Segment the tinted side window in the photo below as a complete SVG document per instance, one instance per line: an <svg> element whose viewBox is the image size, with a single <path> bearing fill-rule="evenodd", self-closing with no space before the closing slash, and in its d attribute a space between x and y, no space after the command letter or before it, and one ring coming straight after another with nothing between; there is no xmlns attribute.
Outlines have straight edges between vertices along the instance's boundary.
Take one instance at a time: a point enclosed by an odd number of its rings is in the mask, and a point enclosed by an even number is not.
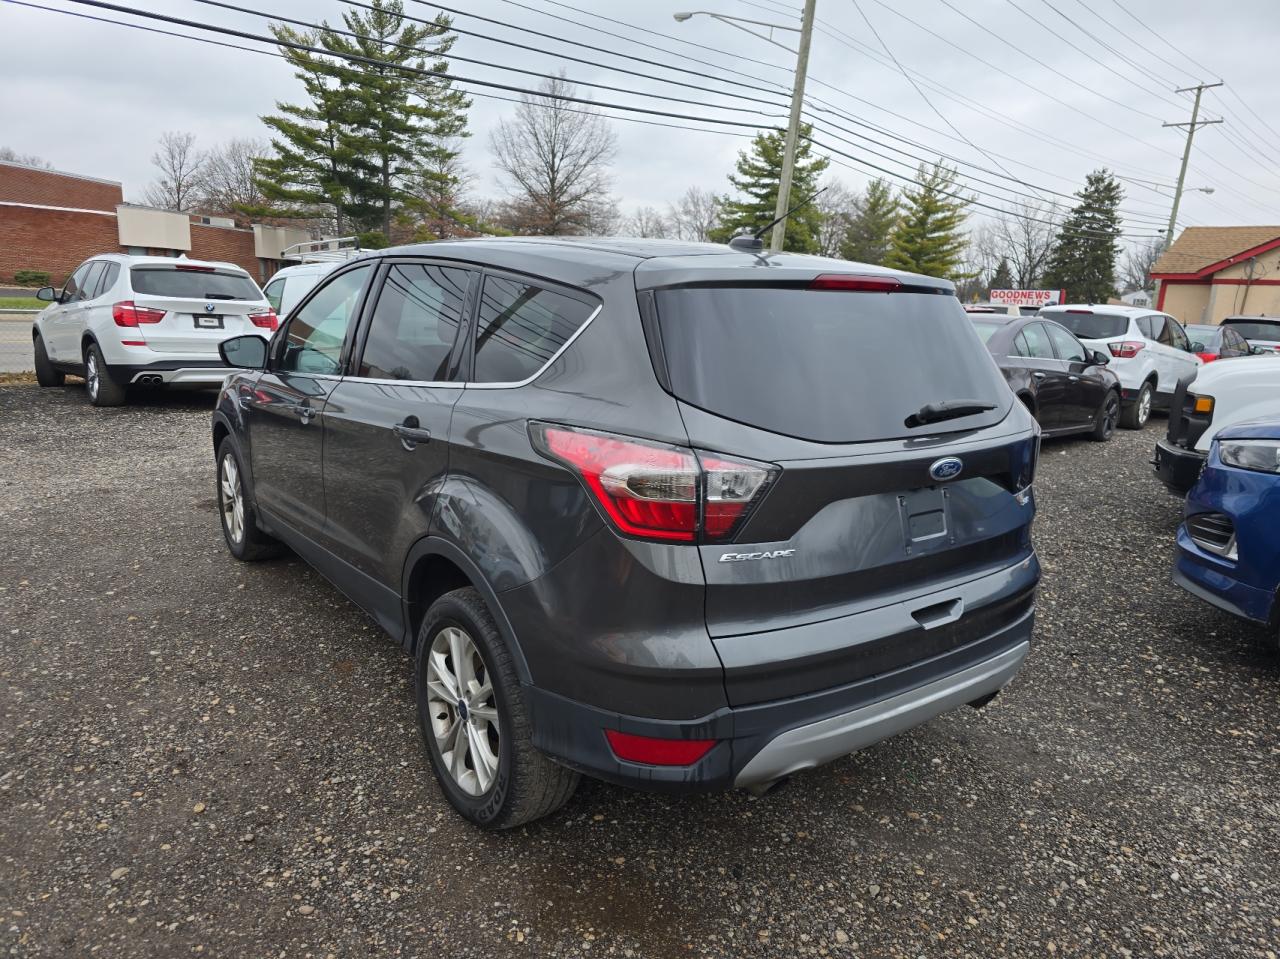
<svg viewBox="0 0 1280 959"><path fill-rule="evenodd" d="M1169 337L1168 344L1178 349L1185 350L1189 350L1190 344L1188 339L1181 325L1176 321L1166 317L1164 326L1165 326L1166 335ZM1163 338L1160 342L1166 342Z"/></svg>
<svg viewBox="0 0 1280 959"><path fill-rule="evenodd" d="M460 328L470 276L468 270L429 264L395 264L389 269L371 319L358 373L361 377L436 382L447 379L449 358Z"/></svg>
<svg viewBox="0 0 1280 959"><path fill-rule="evenodd" d="M1223 330L1223 340L1224 344L1228 344L1228 348L1233 355L1243 355L1248 354L1249 350L1248 344L1244 340L1236 331L1227 328Z"/></svg>
<svg viewBox="0 0 1280 959"><path fill-rule="evenodd" d="M1030 348L1021 330L1014 339L1013 344L1013 351L1015 355L1026 357L1031 356Z"/></svg>
<svg viewBox="0 0 1280 959"><path fill-rule="evenodd" d="M583 301L522 281L488 275L485 279L479 308L475 348L474 382L503 383L522 381L538 372L586 322L594 308Z"/></svg>
<svg viewBox="0 0 1280 959"><path fill-rule="evenodd" d="M79 299L79 295L89 270L94 264L90 262L81 265L66 282L63 289L61 298L63 302L69 302Z"/></svg>
<svg viewBox="0 0 1280 959"><path fill-rule="evenodd" d="M1043 323L1032 323L1025 327L1022 332L1028 349L1027 356L1040 359L1056 359L1055 354L1050 343L1046 328Z"/></svg>
<svg viewBox="0 0 1280 959"><path fill-rule="evenodd" d="M341 352L346 333L360 301L360 295L372 269L372 265L361 265L334 278L322 288L288 321L282 354L277 368L282 371L335 375L341 370Z"/></svg>
<svg viewBox="0 0 1280 959"><path fill-rule="evenodd" d="M272 308L278 313L280 312L285 283L285 279L277 279L269 283L263 290L264 296L268 301Z"/></svg>
<svg viewBox="0 0 1280 959"><path fill-rule="evenodd" d="M1085 351L1081 344L1068 332L1055 326L1046 326L1048 332L1059 358L1071 362L1083 362L1085 358Z"/></svg>
<svg viewBox="0 0 1280 959"><path fill-rule="evenodd" d="M1152 330L1152 338L1165 345L1173 346L1173 337L1170 329L1170 325L1163 317L1157 316L1151 316L1149 320Z"/></svg>
<svg viewBox="0 0 1280 959"><path fill-rule="evenodd" d="M88 300L94 298L105 267L105 261L97 261L91 264L90 268L83 278L77 297L78 300Z"/></svg>
<svg viewBox="0 0 1280 959"><path fill-rule="evenodd" d="M1140 316L1137 321L1138 328L1144 337L1154 340L1158 337L1153 326L1153 317L1149 316Z"/></svg>
<svg viewBox="0 0 1280 959"><path fill-rule="evenodd" d="M105 270L103 272L102 277L96 289L93 294L96 297L102 295L114 287L118 278L120 271L120 264L113 262L107 262Z"/></svg>

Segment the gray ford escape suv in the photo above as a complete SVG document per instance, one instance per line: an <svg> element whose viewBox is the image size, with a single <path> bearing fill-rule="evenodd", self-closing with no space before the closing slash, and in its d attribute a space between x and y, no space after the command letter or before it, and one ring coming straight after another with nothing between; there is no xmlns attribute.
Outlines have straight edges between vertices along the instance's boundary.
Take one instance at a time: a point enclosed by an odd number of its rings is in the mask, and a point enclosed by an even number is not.
<svg viewBox="0 0 1280 959"><path fill-rule="evenodd" d="M304 300L270 341L247 335L223 343L224 361L243 369L227 378L212 419L220 513L229 551L243 560L262 558L286 543L367 612L414 656L419 722L440 787L459 812L484 827L505 828L548 814L568 800L580 772L625 785L675 792L761 786L849 753L962 704L982 705L1012 678L1028 651L1039 567L1030 538L1038 428L1014 398L945 281L835 260L666 241L528 238L451 241L381 251L338 268Z"/></svg>

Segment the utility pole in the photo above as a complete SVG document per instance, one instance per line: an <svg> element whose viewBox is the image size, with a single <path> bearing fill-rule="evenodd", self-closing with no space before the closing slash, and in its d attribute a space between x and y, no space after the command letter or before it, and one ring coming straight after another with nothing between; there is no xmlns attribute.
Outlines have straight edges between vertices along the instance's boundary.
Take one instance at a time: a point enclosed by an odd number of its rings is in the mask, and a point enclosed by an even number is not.
<svg viewBox="0 0 1280 959"><path fill-rule="evenodd" d="M1166 250L1173 242L1177 217L1194 136L1199 127L1223 122L1222 119L1210 120L1199 120L1198 116L1203 90L1223 86L1223 81L1212 83L1203 83L1190 87L1176 90L1175 93L1196 92L1190 121L1183 123L1163 123L1164 127L1185 127L1187 131L1186 140L1165 239Z"/></svg>
<svg viewBox="0 0 1280 959"><path fill-rule="evenodd" d="M783 218L789 209L790 196L802 110L811 37L815 11L816 0L805 0L793 90L789 123L785 143L783 163L774 217ZM786 219L779 219L772 229L770 249L775 252L782 251L786 226Z"/></svg>

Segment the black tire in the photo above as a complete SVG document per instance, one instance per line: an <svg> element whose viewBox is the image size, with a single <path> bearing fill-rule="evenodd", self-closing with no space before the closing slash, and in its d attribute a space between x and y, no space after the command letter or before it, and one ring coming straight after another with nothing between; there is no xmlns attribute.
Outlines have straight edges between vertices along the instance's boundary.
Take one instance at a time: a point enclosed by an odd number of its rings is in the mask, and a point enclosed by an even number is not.
<svg viewBox="0 0 1280 959"><path fill-rule="evenodd" d="M262 531L258 525L255 507L245 485L243 464L231 439L226 436L219 446L216 459L215 494L219 519L229 552L238 560L252 562L273 558L284 552L282 544ZM240 508L238 523L231 518L235 515L235 506L228 503L234 489L239 492ZM228 459L234 470L226 470Z"/></svg>
<svg viewBox="0 0 1280 959"><path fill-rule="evenodd" d="M1121 408L1119 393L1113 389L1107 393L1096 417L1095 427L1091 435L1092 439L1099 442L1109 441L1113 436L1116 426L1119 421Z"/></svg>
<svg viewBox="0 0 1280 959"><path fill-rule="evenodd" d="M415 688L419 725L436 778L449 803L464 817L486 830L510 829L548 815L565 804L576 789L580 774L555 763L532 745L530 720L512 658L485 601L474 588L461 588L445 594L429 607L419 630L415 660ZM432 726L435 721L449 727L470 721L464 708L441 709L431 706L433 694L428 687L428 670L433 644L450 629L461 629L482 661L484 684L492 687L492 709L496 710L497 768L488 787L479 793L468 791L450 771ZM463 776L474 776L475 761L469 753L464 759Z"/></svg>
<svg viewBox="0 0 1280 959"><path fill-rule="evenodd" d="M126 387L114 380L108 370L99 347L96 343L90 342L85 349L85 373L86 387L91 403L97 407L120 406L126 402Z"/></svg>
<svg viewBox="0 0 1280 959"><path fill-rule="evenodd" d="M1133 402L1122 407L1119 423L1123 428L1133 430L1143 429L1149 419L1154 391L1153 384L1149 381L1144 383Z"/></svg>
<svg viewBox="0 0 1280 959"><path fill-rule="evenodd" d="M36 334L34 338L34 365L38 384L42 387L62 387L65 382L65 374L54 367L48 357L46 348L40 335Z"/></svg>

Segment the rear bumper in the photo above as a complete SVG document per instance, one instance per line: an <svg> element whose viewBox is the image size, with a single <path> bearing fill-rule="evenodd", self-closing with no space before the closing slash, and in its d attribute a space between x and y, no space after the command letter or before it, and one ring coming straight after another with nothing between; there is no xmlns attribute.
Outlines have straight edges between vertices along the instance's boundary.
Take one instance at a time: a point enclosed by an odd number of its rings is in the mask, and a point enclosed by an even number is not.
<svg viewBox="0 0 1280 959"><path fill-rule="evenodd" d="M1166 439L1157 440L1152 464L1157 478L1172 492L1183 496L1195 485L1206 462L1206 455L1194 449L1190 450L1169 444Z"/></svg>
<svg viewBox="0 0 1280 959"><path fill-rule="evenodd" d="M143 364L108 364L108 371L115 382L134 385L218 387L233 370L217 359L211 360L193 359L179 356L174 358Z"/></svg>
<svg viewBox="0 0 1280 959"><path fill-rule="evenodd" d="M575 702L534 687L524 688L532 719L534 744L559 762L600 779L646 790L677 793L721 791L732 787L762 785L795 772L821 765L925 722L952 708L985 699L1010 682L1028 653L1034 622L1034 608L1003 628L963 646L903 668L816 693L736 708L726 707L693 721L655 720L626 715ZM618 760L610 750L604 732L608 728L636 735L678 739L715 739L719 742L695 765L675 767L647 766Z"/></svg>

